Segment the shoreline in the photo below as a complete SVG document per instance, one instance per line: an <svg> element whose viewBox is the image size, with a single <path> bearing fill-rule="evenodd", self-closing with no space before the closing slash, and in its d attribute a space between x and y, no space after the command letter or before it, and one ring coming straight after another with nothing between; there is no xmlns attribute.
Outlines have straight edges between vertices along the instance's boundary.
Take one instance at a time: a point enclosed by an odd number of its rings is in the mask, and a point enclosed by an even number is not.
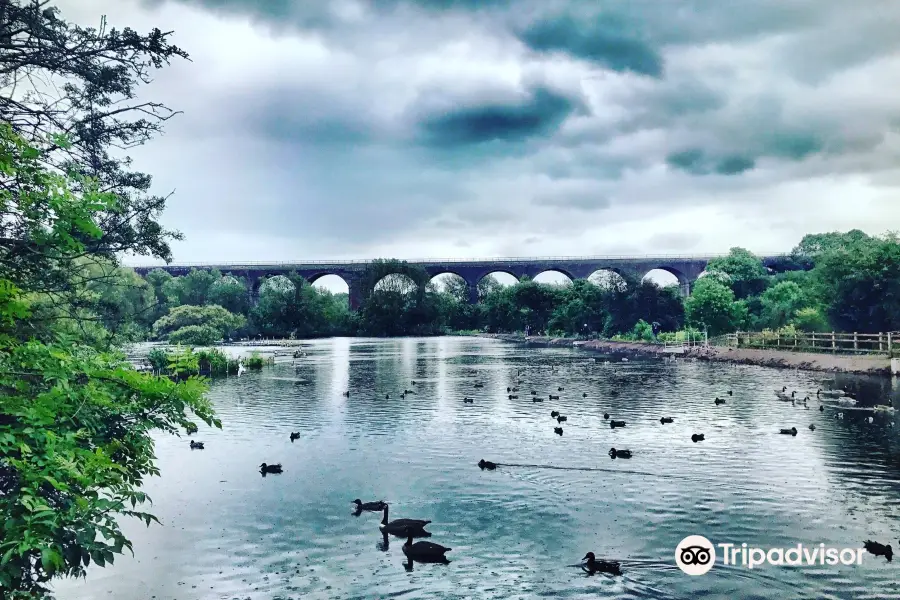
<svg viewBox="0 0 900 600"><path fill-rule="evenodd" d="M575 340L571 338L533 337L526 338L520 334L482 334L478 336L537 347L574 347L614 356L671 356L716 362L824 372L834 372L891 376L891 360L886 356L846 355L836 355L821 353L790 352L766 349L715 347L700 347L690 348L683 354L674 355L664 353L662 344L652 344L637 342L622 342L602 340Z"/></svg>

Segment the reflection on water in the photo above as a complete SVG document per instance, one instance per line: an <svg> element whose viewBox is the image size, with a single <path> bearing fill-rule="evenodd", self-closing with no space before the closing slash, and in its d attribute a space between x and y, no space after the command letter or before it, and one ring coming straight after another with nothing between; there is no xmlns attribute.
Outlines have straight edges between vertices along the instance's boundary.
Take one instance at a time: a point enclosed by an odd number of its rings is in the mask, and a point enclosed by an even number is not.
<svg viewBox="0 0 900 600"><path fill-rule="evenodd" d="M135 544L135 557L121 557L111 569L92 568L86 581L62 581L57 590L64 599L373 598L522 598L546 595L570 598L790 598L884 598L900 594L894 564L866 555L861 566L765 567L749 570L718 565L707 575L689 578L674 565L674 548L688 534L703 535L717 543L745 543L762 548L813 545L859 547L867 538L896 545L900 530L900 438L895 416L848 410L813 400L807 408L776 400L773 390L786 386L802 397L821 387L847 387L859 393L860 407L897 400L891 379L842 377L823 385L821 374L686 361L639 361L609 365L573 349L525 349L492 340L463 338L383 340L340 339L309 342L305 359L214 382L211 394L225 427L220 431L203 428L194 438L206 442L206 450L191 452L186 438L161 437L157 450L162 476L147 484L162 526L125 525ZM451 548L449 565L417 564L407 571L402 539L382 539L379 512L353 516L353 498L391 502L390 518L430 519L431 540ZM622 562L623 577L587 576L573 565L588 551ZM260 463L282 463L284 474L259 477ZM634 452L630 460L611 460L607 453L612 446ZM521 368L519 399L508 399L507 387L515 386ZM482 457L500 464L494 471L477 468ZM603 412L628 424L611 430ZM549 416L552 409L569 417L562 425ZM779 428L798 428L797 437L778 435ZM705 442L692 443L692 433L705 433ZM674 424L661 425L660 416L675 416ZM534 404L532 389L546 400Z"/></svg>

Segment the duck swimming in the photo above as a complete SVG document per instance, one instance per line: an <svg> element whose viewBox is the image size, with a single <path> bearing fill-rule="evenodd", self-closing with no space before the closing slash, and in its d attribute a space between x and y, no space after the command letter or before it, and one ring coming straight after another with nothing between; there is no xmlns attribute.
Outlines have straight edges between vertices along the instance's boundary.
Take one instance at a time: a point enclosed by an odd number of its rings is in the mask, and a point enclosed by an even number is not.
<svg viewBox="0 0 900 600"><path fill-rule="evenodd" d="M694 443L705 440L705 434L692 434L691 438Z"/></svg>
<svg viewBox="0 0 900 600"><path fill-rule="evenodd" d="M779 433L781 434L788 435L796 436L797 435L797 431L796 427L793 427L789 429L780 429Z"/></svg>
<svg viewBox="0 0 900 600"><path fill-rule="evenodd" d="M407 541L402 548L404 553L408 559L423 563L449 563L449 561L444 554L453 549L431 542L425 541L421 541L413 543L413 536L409 536Z"/></svg>
<svg viewBox="0 0 900 600"><path fill-rule="evenodd" d="M567 416L560 415L556 418L559 423L567 421Z"/></svg>
<svg viewBox="0 0 900 600"><path fill-rule="evenodd" d="M589 574L592 575L596 573L604 573L612 575L621 575L622 573L619 562L615 561L597 560L593 552L588 552L582 560L587 561L580 567Z"/></svg>
<svg viewBox="0 0 900 600"><path fill-rule="evenodd" d="M470 404L474 402L474 400L470 398L466 397L463 400L464 403L466 403Z"/></svg>
<svg viewBox="0 0 900 600"><path fill-rule="evenodd" d="M629 450L618 450L615 448L610 448L609 454L612 459L618 458L622 458L627 459L632 457L632 452Z"/></svg>
<svg viewBox="0 0 900 600"><path fill-rule="evenodd" d="M562 436L563 434L563 428L561 427L555 427L554 430L554 432L558 435Z"/></svg>
<svg viewBox="0 0 900 600"><path fill-rule="evenodd" d="M610 417L609 413L604 413L603 418L606 420L608 420Z"/></svg>
<svg viewBox="0 0 900 600"><path fill-rule="evenodd" d="M384 510L387 505L383 500L368 502L363 502L359 499L356 499L351 502L356 504L356 509L358 512L365 511L376 511L380 512L380 511Z"/></svg>
<svg viewBox="0 0 900 600"><path fill-rule="evenodd" d="M559 396L557 395L548 394L550 400L558 400L559 398Z"/></svg>
<svg viewBox="0 0 900 600"><path fill-rule="evenodd" d="M204 448L204 442L197 442L192 440L191 442L190 440L190 447L192 450L195 449L203 450Z"/></svg>
<svg viewBox="0 0 900 600"><path fill-rule="evenodd" d="M725 404L727 402L723 399L721 399L717 397L714 401L715 405Z"/></svg>
<svg viewBox="0 0 900 600"><path fill-rule="evenodd" d="M552 418L558 417L560 413L558 413L560 412L555 410L550 413Z"/></svg>
<svg viewBox="0 0 900 600"><path fill-rule="evenodd" d="M405 537L411 534L422 532L425 526L432 522L429 520L407 519L396 519L393 521L388 521L389 511L389 506L385 504L383 518L379 527L384 534L390 534L401 537Z"/></svg>
<svg viewBox="0 0 900 600"><path fill-rule="evenodd" d="M557 391L564 391L564 388L560 386Z"/></svg>
<svg viewBox="0 0 900 600"><path fill-rule="evenodd" d="M508 399L518 399L518 395L509 394Z"/></svg>
<svg viewBox="0 0 900 600"><path fill-rule="evenodd" d="M544 400L543 398L533 397L533 399L532 399L534 403L541 402L545 401Z"/></svg>
<svg viewBox="0 0 900 600"><path fill-rule="evenodd" d="M583 398L586 398L587 397L587 393L585 391L582 395Z"/></svg>
<svg viewBox="0 0 900 600"><path fill-rule="evenodd" d="M816 429L815 425L814 424L810 424L809 427L810 430L813 431Z"/></svg>
<svg viewBox="0 0 900 600"><path fill-rule="evenodd" d="M671 417L661 417L660 419L660 423L663 424L668 424L673 423L674 419Z"/></svg>
<svg viewBox="0 0 900 600"><path fill-rule="evenodd" d="M474 385L475 388L483 388L485 384L476 382Z"/></svg>
<svg viewBox="0 0 900 600"><path fill-rule="evenodd" d="M299 432L292 432L290 435L290 441L293 442L301 437Z"/></svg>
<svg viewBox="0 0 900 600"><path fill-rule="evenodd" d="M281 463L269 465L263 462L260 466L260 470L262 474L279 474L283 472Z"/></svg>
<svg viewBox="0 0 900 600"><path fill-rule="evenodd" d="M497 467L496 463L482 459L481 459L477 465L483 470L485 469L490 470L495 470Z"/></svg>
<svg viewBox="0 0 900 600"><path fill-rule="evenodd" d="M775 393L777 397L781 400L787 401L788 400L793 400L795 399L796 391L792 391L790 395L785 394L787 393L776 391Z"/></svg>
<svg viewBox="0 0 900 600"><path fill-rule="evenodd" d="M349 391L345 391L342 395L345 397L350 397L350 393Z"/></svg>
<svg viewBox="0 0 900 600"><path fill-rule="evenodd" d="M623 420L614 420L614 419L610 421L610 426L612 429L620 427L625 427L627 423Z"/></svg>
<svg viewBox="0 0 900 600"><path fill-rule="evenodd" d="M893 552L890 544L886 545L874 541L868 540L864 544L864 548L870 553L876 556L885 556L888 562L892 561Z"/></svg>

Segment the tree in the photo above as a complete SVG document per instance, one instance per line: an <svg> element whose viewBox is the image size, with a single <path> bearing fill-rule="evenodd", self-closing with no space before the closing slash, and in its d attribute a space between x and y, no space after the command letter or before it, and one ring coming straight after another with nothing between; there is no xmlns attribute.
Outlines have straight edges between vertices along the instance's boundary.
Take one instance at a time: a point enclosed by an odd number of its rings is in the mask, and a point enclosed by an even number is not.
<svg viewBox="0 0 900 600"><path fill-rule="evenodd" d="M782 281L767 289L761 298L762 308L761 318L766 327L777 329L787 325L799 310L807 305L805 294L798 284L790 281Z"/></svg>
<svg viewBox="0 0 900 600"><path fill-rule="evenodd" d="M183 305L173 309L166 315L153 324L153 335L158 338L165 338L169 337L185 327L198 326L208 327L217 333L216 340L229 336L246 325L246 319L241 315L235 315L220 306L214 305L203 306Z"/></svg>
<svg viewBox="0 0 900 600"><path fill-rule="evenodd" d="M735 247L730 250L729 256L717 258L710 261L707 267L707 271L717 271L727 274L731 279L731 287L737 299L742 299L759 294L766 288L768 281L768 272L758 257L744 249Z"/></svg>
<svg viewBox="0 0 900 600"><path fill-rule="evenodd" d="M221 279L221 274L216 271L209 271L202 269L192 269L187 275L171 278L165 285L164 292L170 299L170 303L181 305L187 305L202 306L210 302L211 287Z"/></svg>
<svg viewBox="0 0 900 600"><path fill-rule="evenodd" d="M92 561L102 566L131 546L116 522L119 516L139 517L149 525L155 518L136 507L148 499L140 489L145 477L155 474L152 432L161 431L171 433L193 426L192 415L208 424L220 426L205 395L206 385L201 379L187 377L177 381L138 374L120 354L95 348L78 330L58 329L45 340L33 339L34 324L31 309L36 302L56 293L55 308L72 315L85 308L64 305L64 300L84 296L82 270L86 257L99 259L82 240L104 239L110 215L121 209L116 195L101 191L96 181L79 176L68 178L45 167L44 156L5 125L0 125L0 210L10 218L0 221L12 243L0 246L0 410L0 515L0 584L5 598L32 598L45 592L46 584L53 575L81 576ZM122 250L141 249L141 242L135 240L122 246ZM63 285L61 289L48 288L48 283Z"/></svg>
<svg viewBox="0 0 900 600"><path fill-rule="evenodd" d="M168 42L170 34L154 29L144 36L131 29L109 28L103 18L98 28L85 28L67 23L48 0L4 0L0 22L0 85L7 93L0 94L0 121L8 123L23 141L42 155L42 161L76 176L69 184L78 192L88 176L98 191L115 193L115 202L97 208L92 215L97 228L89 232L74 232L85 253L114 260L122 252L172 259L168 240L180 238L180 234L164 229L157 221L167 198L145 195L151 185L150 175L129 171L131 161L125 152L150 140L176 112L157 102L135 99L139 86L150 81L151 72L168 64L174 58L188 58L187 53ZM51 271L27 267L29 260L47 252L32 253L34 240L6 215L0 244L20 265L20 276L50 284L55 280L66 281L66 265L59 263L59 253Z"/></svg>
<svg viewBox="0 0 900 600"><path fill-rule="evenodd" d="M825 290L825 297L831 299L827 310L829 321L841 330L873 333L900 330L900 242L894 234L880 238L876 238L827 250L819 256L814 274L819 277Z"/></svg>
<svg viewBox="0 0 900 600"><path fill-rule="evenodd" d="M685 315L688 323L701 329L705 327L710 335L718 335L722 333L733 331L746 317L746 305L735 301L735 296L732 290L713 278L705 277L698 280L691 295L685 302Z"/></svg>
<svg viewBox="0 0 900 600"><path fill-rule="evenodd" d="M800 331L811 332L826 332L831 330L829 323L819 309L811 307L808 307L798 310L791 321L791 324Z"/></svg>
<svg viewBox="0 0 900 600"><path fill-rule="evenodd" d="M800 242L792 251L791 256L799 260L810 260L814 263L826 253L845 250L849 251L864 246L873 240L872 237L858 229L854 229L845 233L835 232L805 235Z"/></svg>
<svg viewBox="0 0 900 600"><path fill-rule="evenodd" d="M249 309L250 300L247 286L241 281L231 276L224 276L213 282L209 288L207 296L207 302L211 304L222 306L232 313L239 314L246 314Z"/></svg>

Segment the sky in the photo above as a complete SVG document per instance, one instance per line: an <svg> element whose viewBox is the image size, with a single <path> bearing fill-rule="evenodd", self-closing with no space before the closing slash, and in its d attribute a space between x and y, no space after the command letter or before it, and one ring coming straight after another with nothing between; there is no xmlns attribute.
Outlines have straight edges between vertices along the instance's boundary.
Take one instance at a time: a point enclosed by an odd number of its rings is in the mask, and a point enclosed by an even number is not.
<svg viewBox="0 0 900 600"><path fill-rule="evenodd" d="M172 195L162 222L186 235L173 245L176 263L324 259L680 254L721 253L736 245L761 253L789 251L805 233L859 228L873 235L900 228L900 1L877 0L637 0L59 0L62 18L93 26L106 14L111 26L174 31L172 40L192 56L159 71L140 98L162 101L182 113L167 124L165 134L132 153L136 167L154 175L154 192Z"/></svg>

